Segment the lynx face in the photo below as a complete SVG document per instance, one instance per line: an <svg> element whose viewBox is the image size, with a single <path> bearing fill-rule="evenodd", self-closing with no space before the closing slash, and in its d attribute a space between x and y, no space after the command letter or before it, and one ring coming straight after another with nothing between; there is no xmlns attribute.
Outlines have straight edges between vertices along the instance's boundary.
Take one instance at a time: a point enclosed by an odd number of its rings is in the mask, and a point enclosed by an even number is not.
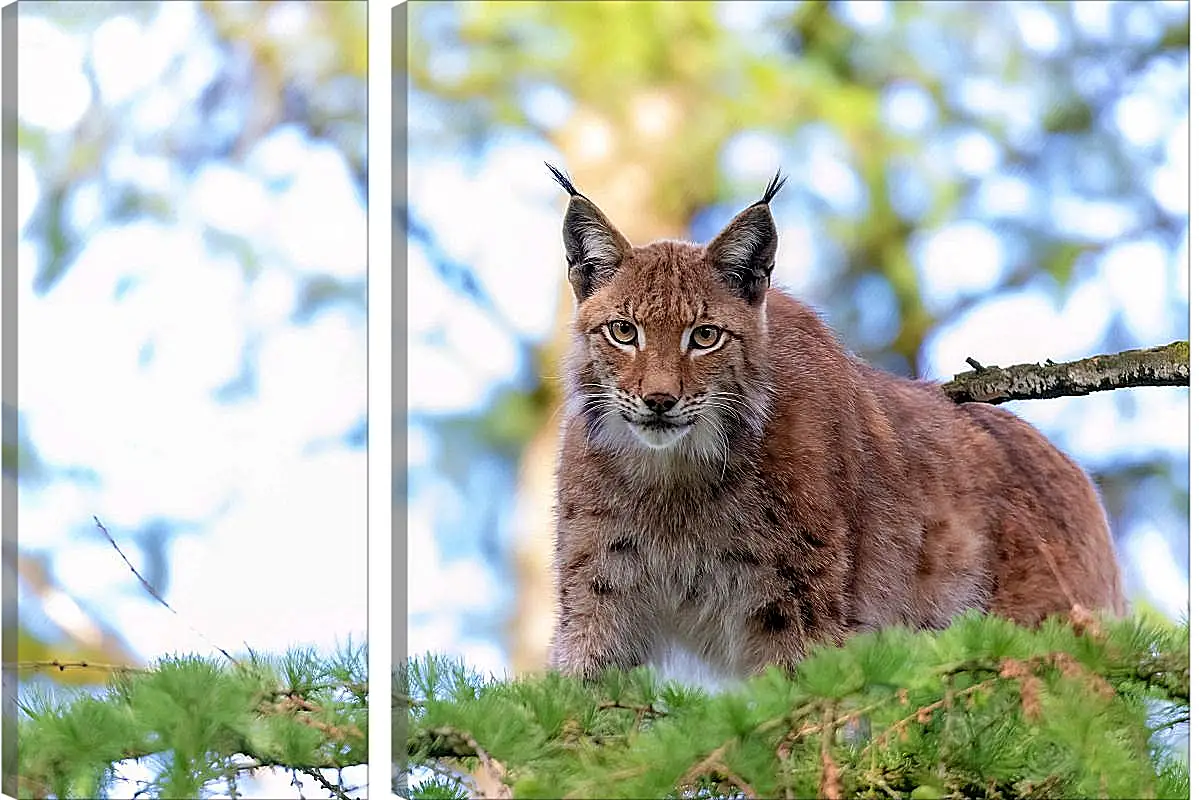
<svg viewBox="0 0 1199 800"><path fill-rule="evenodd" d="M593 203L577 192L565 176L550 166L555 178L572 195L562 230L569 276L578 303L570 366L573 411L585 417L592 443L609 449L649 452L720 464L746 436L762 436L768 413L770 377L764 373L766 334L765 298L778 240L768 204L783 184L776 175L762 199L743 211L708 246L670 241L634 248Z"/></svg>
<svg viewBox="0 0 1199 800"><path fill-rule="evenodd" d="M767 404L760 378L751 367L753 354L765 340L764 302L753 304L729 290L701 246L679 243L660 243L629 252L609 283L581 301L575 319L578 408L590 421L595 442L616 449L670 450L702 460L724 462L730 446L744 433L762 433Z"/></svg>

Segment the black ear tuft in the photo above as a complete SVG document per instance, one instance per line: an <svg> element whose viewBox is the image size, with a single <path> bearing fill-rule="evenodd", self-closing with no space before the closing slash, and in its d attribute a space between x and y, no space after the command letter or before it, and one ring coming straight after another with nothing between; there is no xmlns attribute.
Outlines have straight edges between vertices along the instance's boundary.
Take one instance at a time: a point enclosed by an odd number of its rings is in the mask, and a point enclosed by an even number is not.
<svg viewBox="0 0 1199 800"><path fill-rule="evenodd" d="M555 180L571 195L563 225L563 239L568 267L568 277L578 300L582 301L614 276L623 260L632 249L625 237L611 224L599 208L577 190L566 174L546 162Z"/></svg>
<svg viewBox="0 0 1199 800"><path fill-rule="evenodd" d="M714 270L729 289L751 305L757 305L765 296L774 265L777 246L777 234L769 206L770 202L786 182L779 170L770 182L762 198L741 212L707 247L707 257Z"/></svg>
<svg viewBox="0 0 1199 800"><path fill-rule="evenodd" d="M544 162L546 167L549 169L557 183L565 189L571 197L581 195L575 188L567 175L552 165L548 162Z"/></svg>
<svg viewBox="0 0 1199 800"><path fill-rule="evenodd" d="M767 187L762 198L756 204L769 204L777 193L781 190L787 180L787 176L781 176L781 167L776 173Z"/></svg>

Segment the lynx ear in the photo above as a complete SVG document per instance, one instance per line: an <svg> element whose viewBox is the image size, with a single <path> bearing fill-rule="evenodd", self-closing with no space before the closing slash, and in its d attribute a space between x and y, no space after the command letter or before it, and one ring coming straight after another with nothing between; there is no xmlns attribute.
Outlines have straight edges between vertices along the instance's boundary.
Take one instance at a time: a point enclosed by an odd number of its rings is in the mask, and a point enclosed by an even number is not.
<svg viewBox="0 0 1199 800"><path fill-rule="evenodd" d="M632 250L628 241L593 203L577 191L567 176L551 165L546 163L555 179L571 196L563 223L563 237L568 267L568 277L577 299L582 301L614 276L621 262Z"/></svg>
<svg viewBox="0 0 1199 800"><path fill-rule="evenodd" d="M768 204L787 181L777 172L760 200L743 211L706 247L707 257L718 275L732 291L752 306L761 302L769 285L769 279L774 266L777 246L777 233Z"/></svg>

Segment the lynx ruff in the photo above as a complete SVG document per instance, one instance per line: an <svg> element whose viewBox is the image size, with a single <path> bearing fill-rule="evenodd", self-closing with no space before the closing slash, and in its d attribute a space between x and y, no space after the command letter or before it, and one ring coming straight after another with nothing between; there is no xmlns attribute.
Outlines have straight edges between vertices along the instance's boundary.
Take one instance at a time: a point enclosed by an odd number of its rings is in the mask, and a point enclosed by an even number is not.
<svg viewBox="0 0 1199 800"><path fill-rule="evenodd" d="M577 303L566 373L568 392L558 472L555 560L558 618L550 653L550 667L591 677L607 666L653 665L668 677L716 689L771 665L795 663L815 641L839 642L854 631L895 624L940 628L965 609L976 608L1031 624L1074 605L1120 615L1125 608L1109 527L1094 487L1081 469L1023 420L990 404L952 404L935 385L885 374L847 353L812 310L769 284L778 240L768 204L783 185L777 174L760 200L746 208L707 246L668 240L635 247L552 165L555 180L571 195L562 229L569 275Z"/></svg>

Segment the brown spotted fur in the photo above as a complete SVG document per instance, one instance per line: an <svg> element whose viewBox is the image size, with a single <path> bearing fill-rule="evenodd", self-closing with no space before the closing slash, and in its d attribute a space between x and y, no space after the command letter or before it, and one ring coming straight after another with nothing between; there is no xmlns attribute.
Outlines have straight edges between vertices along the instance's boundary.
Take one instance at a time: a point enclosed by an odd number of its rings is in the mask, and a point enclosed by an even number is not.
<svg viewBox="0 0 1199 800"><path fill-rule="evenodd" d="M769 664L793 662L816 640L839 642L850 632L893 624L936 629L967 608L981 609L1031 624L1075 604L1121 614L1125 605L1104 510L1088 477L1033 427L998 407L972 403L954 405L935 385L886 374L849 355L811 309L781 291L766 288L775 251L767 198L746 210L709 247L669 240L634 248L558 173L572 197L564 233L578 303L566 376L570 395L563 431L558 478L556 565L559 618L551 651L551 667L590 676L606 665L629 667L650 662L666 640L677 641L729 674L747 676ZM624 414L645 410L638 398L660 392L700 407L706 392L729 393L702 412L687 434L670 448L652 449L628 434ZM694 358L680 350L685 328L708 321L732 334L722 347ZM631 353L614 346L602 328L617 317L642 326L646 347Z"/></svg>

